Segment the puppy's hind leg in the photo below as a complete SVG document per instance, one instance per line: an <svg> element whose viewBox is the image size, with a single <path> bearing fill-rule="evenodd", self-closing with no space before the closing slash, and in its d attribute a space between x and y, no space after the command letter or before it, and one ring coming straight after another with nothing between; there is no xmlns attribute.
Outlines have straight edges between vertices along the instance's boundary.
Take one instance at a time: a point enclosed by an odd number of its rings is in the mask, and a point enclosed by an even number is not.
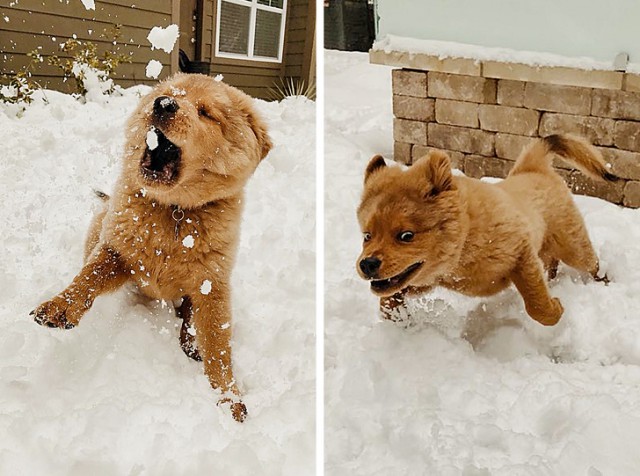
<svg viewBox="0 0 640 476"><path fill-rule="evenodd" d="M193 308L190 296L184 296L182 303L179 307L176 308L176 314L182 321L180 336L180 344L182 349L187 356L197 361L203 361L197 349L195 336L196 334L195 328L192 324L193 312Z"/></svg>
<svg viewBox="0 0 640 476"><path fill-rule="evenodd" d="M542 262L528 246L520 258L517 266L512 273L511 279L522 296L524 301L527 312L533 319L544 325L548 326L555 325L561 317L563 312L563 308L560 302L557 298L551 298L544 278Z"/></svg>
<svg viewBox="0 0 640 476"><path fill-rule="evenodd" d="M602 281L606 283L610 282L606 275L601 277L598 275L599 269L599 261L589 238L584 222L577 209L574 208L566 217L561 229L557 232L557 256L561 261L578 270L589 273L596 281Z"/></svg>

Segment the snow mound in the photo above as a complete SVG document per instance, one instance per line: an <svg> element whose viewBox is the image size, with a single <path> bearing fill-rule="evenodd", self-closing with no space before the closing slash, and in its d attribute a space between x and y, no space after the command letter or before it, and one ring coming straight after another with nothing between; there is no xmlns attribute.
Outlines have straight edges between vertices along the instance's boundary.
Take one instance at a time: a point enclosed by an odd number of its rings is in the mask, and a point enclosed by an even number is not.
<svg viewBox="0 0 640 476"><path fill-rule="evenodd" d="M0 166L2 200L0 250L3 267L0 280L0 474L44 475L131 474L185 475L189 474L278 475L312 474L314 465L314 228L315 108L311 102L292 100L275 103L257 102L276 146L258 168L247 187L237 264L232 277L234 371L250 414L246 422L240 425L216 405L216 400L200 364L185 357L178 343L179 323L170 304L143 301L128 288L99 298L76 329L61 332L36 325L28 314L35 306L64 289L81 267L83 242L92 214L102 206L91 189L110 192L119 173L126 119L148 87L138 86L110 99L109 103L83 102L55 91L38 92L20 115L6 105L0 105L0 136L5 154Z"/></svg>
<svg viewBox="0 0 640 476"><path fill-rule="evenodd" d="M441 289L411 302L411 320L397 325L378 318L378 300L370 293L368 284L357 276L354 266L362 244L355 213L361 193L363 172L370 157L377 153L392 158L391 67L368 64L366 53L325 52L326 117L326 235L325 355L327 474L539 475L590 474L635 475L640 462L635 442L640 438L640 247L640 210L624 209L595 198L576 196L604 271L613 279L608 287L584 277L564 266L557 279L551 285L551 293L561 299L566 311L559 325L545 329L527 316L519 294L512 288L489 298L469 298Z"/></svg>

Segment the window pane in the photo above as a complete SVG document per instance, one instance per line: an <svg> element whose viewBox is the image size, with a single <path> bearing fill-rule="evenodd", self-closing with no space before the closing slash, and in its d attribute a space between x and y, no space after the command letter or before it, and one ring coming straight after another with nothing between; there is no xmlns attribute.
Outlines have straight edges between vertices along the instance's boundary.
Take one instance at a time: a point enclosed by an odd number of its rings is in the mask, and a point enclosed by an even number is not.
<svg viewBox="0 0 640 476"><path fill-rule="evenodd" d="M277 8L282 8L283 6L283 0L258 0L258 4L265 5Z"/></svg>
<svg viewBox="0 0 640 476"><path fill-rule="evenodd" d="M274 58L278 57L280 38L281 21L282 15L277 13L262 10L258 9L256 13L256 24L255 37L254 56L258 56Z"/></svg>
<svg viewBox="0 0 640 476"><path fill-rule="evenodd" d="M223 52L240 54L244 55L248 55L248 45L250 14L251 8L221 1L219 41L219 51Z"/></svg>

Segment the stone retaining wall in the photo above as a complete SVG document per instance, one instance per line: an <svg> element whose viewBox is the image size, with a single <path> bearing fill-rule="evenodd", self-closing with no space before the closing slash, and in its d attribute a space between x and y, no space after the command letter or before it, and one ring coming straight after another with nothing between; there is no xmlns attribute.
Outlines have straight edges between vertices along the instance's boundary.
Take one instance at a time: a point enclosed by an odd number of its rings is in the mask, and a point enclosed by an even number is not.
<svg viewBox="0 0 640 476"><path fill-rule="evenodd" d="M433 148L444 149L450 154L454 165L473 177L489 176L505 177L522 149L535 138L564 132L582 134L601 150L613 173L624 180L615 183L595 181L588 178L558 159L554 165L575 193L601 197L611 202L630 207L640 207L640 90L633 85L624 91L626 80L621 73L609 72L594 72L594 77L601 81L595 73L607 73L620 76L619 89L546 83L537 81L489 78L484 76L408 69L396 69L392 72L394 125L394 160L409 164ZM618 83L611 85L603 80L604 87L617 87Z"/></svg>

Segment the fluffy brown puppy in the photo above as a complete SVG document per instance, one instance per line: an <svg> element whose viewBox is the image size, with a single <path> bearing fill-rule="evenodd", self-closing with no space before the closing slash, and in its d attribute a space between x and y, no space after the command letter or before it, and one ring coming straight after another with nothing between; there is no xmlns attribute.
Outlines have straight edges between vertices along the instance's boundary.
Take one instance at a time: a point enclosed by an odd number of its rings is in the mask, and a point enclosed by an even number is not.
<svg viewBox="0 0 640 476"><path fill-rule="evenodd" d="M496 184L488 184L472 178L452 175L449 157L442 151L433 151L406 170L396 167L387 167L382 156L373 157L366 170L364 191L358 211L358 219L364 235L363 250L358 260L357 269L362 278L370 280L372 292L380 297L383 317L396 320L407 293L424 293L434 286L442 286L470 296L487 296L497 293L513 283L521 294L528 314L542 325L555 325L559 320L564 310L559 300L550 296L544 275L544 268L553 278L559 261L597 277L598 261L590 241L582 218L563 179L550 166L554 153L576 165L587 174L604 180L617 180L608 171L598 151L581 138L567 135L554 135L537 141L523 151L506 179Z"/></svg>
<svg viewBox="0 0 640 476"><path fill-rule="evenodd" d="M230 277L237 247L245 183L272 146L265 126L253 108L251 98L234 88L203 75L178 74L156 86L141 102L129 120L122 172L111 198L103 197L108 205L94 218L85 247L85 265L70 285L61 293L32 312L38 324L67 329L76 326L98 296L133 281L142 293L153 299L183 300L177 314L183 318L182 339L183 348L191 357L203 359L206 374L213 388L223 392L219 403L229 403L235 420L243 421L247 413L233 376L230 342L231 334Z"/></svg>

